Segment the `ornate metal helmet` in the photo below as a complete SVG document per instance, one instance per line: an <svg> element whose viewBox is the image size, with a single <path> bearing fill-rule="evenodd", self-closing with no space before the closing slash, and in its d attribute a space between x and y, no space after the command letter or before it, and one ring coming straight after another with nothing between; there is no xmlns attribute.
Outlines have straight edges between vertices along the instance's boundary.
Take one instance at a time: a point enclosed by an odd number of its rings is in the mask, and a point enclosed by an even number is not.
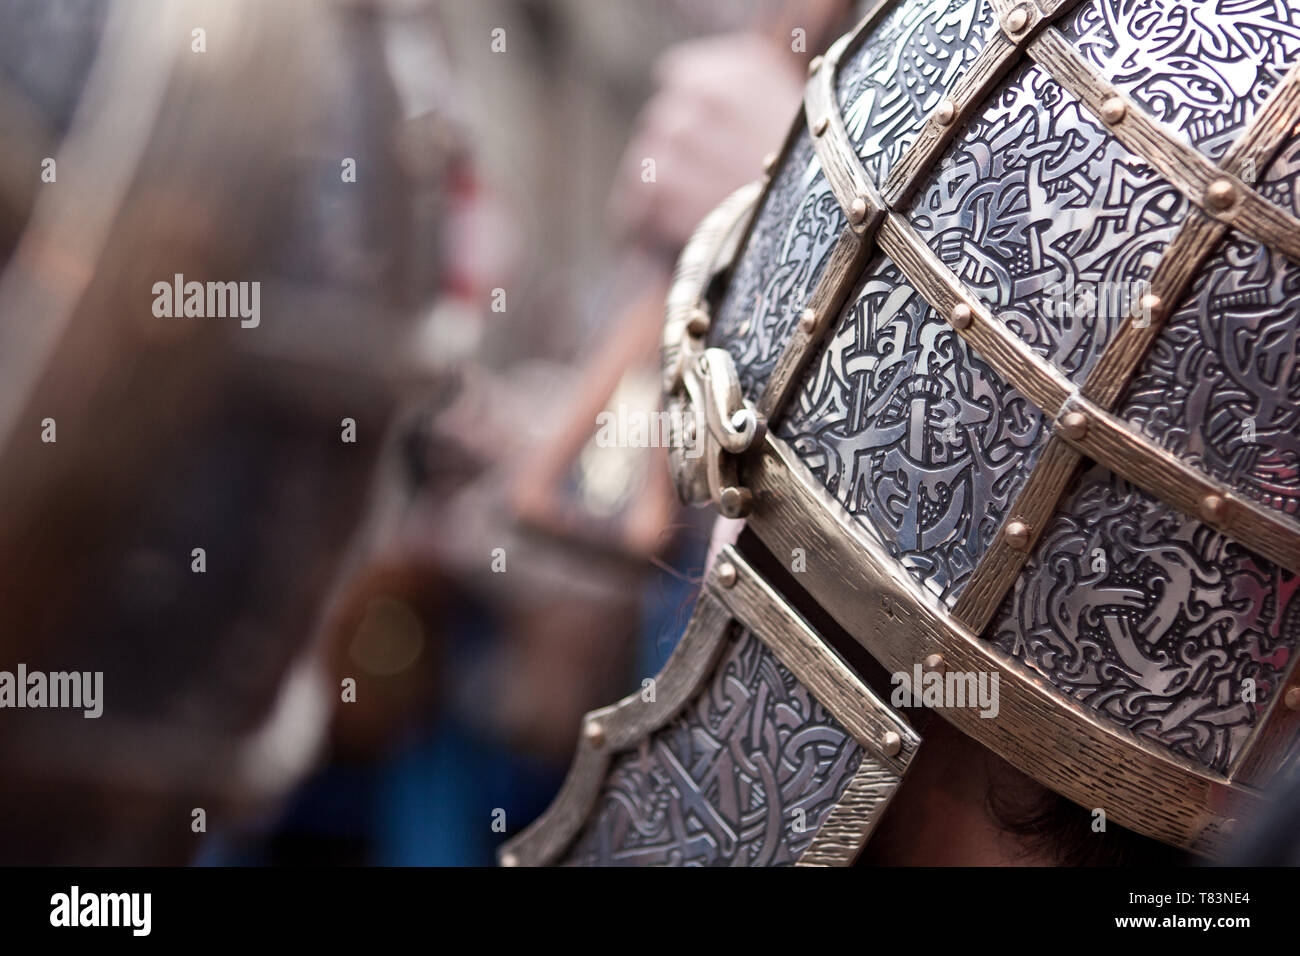
<svg viewBox="0 0 1300 956"><path fill-rule="evenodd" d="M669 408L688 413L672 463L681 495L742 517L805 595L730 547L713 566L685 635L654 689L589 715L573 769L554 806L503 851L503 862L848 862L861 849L922 739L830 645L817 620L831 619L900 681L939 689L935 707L954 726L1059 794L1145 835L1213 857L1295 755L1300 704L1292 657L1300 635L1300 71L1300 15L1296 4L1101 0L885 0L811 65L802 113L764 180L738 191L704 221L682 256L667 307L663 381ZM995 708L963 706L951 692L997 674Z"/></svg>

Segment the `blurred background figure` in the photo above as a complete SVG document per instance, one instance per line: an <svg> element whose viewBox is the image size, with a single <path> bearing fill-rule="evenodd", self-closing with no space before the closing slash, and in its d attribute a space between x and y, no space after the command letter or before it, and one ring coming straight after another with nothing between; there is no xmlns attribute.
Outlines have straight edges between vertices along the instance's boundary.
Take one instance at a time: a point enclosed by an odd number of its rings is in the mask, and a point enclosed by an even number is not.
<svg viewBox="0 0 1300 956"><path fill-rule="evenodd" d="M0 857L5 863L127 864L194 860L208 835L282 799L318 759L338 689L326 671L317 638L337 588L361 564L384 504L375 469L388 456L398 409L432 375L418 342L419 318L445 283L439 246L456 154L418 87L402 88L387 65L378 22L371 12L302 2L122 2L7 0L0 4L0 263L0 523L0 670L102 672L102 717L87 720L79 710L3 710ZM177 278L257 288L249 318L158 309L155 286Z"/></svg>
<svg viewBox="0 0 1300 956"><path fill-rule="evenodd" d="M0 669L104 671L105 712L1 711L0 862L491 863L493 848L547 805L567 768L582 713L638 688L666 660L689 610L709 531L702 515L679 513L659 447L604 447L596 438L599 414L649 415L658 404L656 358L664 292L676 252L698 220L777 149L797 111L807 61L848 23L846 4L611 0L381 0L343 2L0 0L0 490L4 492ZM260 321L154 315L153 283L181 274L190 280L260 282ZM57 422L57 442L42 441L44 420Z"/></svg>
<svg viewBox="0 0 1300 956"><path fill-rule="evenodd" d="M680 512L668 480L663 447L602 447L597 416L650 416L659 405L658 350L666 288L678 250L700 218L726 194L760 174L764 155L778 148L798 110L807 62L841 27L842 6L822 3L497 2L468 4L451 1L422 6L440 23L479 186L481 227L457 234L463 242L482 235L504 266L463 301L436 306L444 327L473 348L435 350L447 360L425 421L410 433L410 507L378 564L385 570L353 605L407 601L438 591L446 596L445 611L426 620L426 646L437 645L440 660L429 697L410 709L388 706L402 695L379 693L368 745L343 748L254 859L279 858L277 847L373 863L492 863L495 845L531 821L553 797L569 764L582 714L634 690L661 668L685 623L704 561L708 515ZM360 745L351 727L364 709L343 707L335 731ZM389 640L363 627L360 636L339 636L338 646Z"/></svg>

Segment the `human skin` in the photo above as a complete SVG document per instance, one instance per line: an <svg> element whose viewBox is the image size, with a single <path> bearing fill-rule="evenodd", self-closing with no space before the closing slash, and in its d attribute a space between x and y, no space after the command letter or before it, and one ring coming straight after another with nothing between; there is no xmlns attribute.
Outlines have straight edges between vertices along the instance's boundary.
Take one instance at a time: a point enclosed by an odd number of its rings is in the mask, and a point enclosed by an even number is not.
<svg viewBox="0 0 1300 956"><path fill-rule="evenodd" d="M760 176L763 156L779 148L802 99L803 76L799 60L787 49L758 33L736 33L684 42L667 50L655 67L657 90L641 112L622 160L611 196L611 212L617 233L648 245L673 249L682 246L701 219L733 190ZM654 160L654 181L646 182L645 160Z"/></svg>
<svg viewBox="0 0 1300 956"><path fill-rule="evenodd" d="M860 863L870 865L943 866L1048 866L1057 864L1042 841L1034 842L1006 830L994 818L987 803L991 788L1028 800L1045 793L1043 788L937 717L926 722L921 745L901 786L863 852Z"/></svg>

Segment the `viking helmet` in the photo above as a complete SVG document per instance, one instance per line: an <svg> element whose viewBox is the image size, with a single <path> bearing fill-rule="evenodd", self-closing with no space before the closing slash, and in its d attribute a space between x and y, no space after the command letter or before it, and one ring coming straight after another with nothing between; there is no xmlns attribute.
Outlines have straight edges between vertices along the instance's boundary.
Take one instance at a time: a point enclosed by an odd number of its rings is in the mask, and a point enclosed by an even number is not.
<svg viewBox="0 0 1300 956"><path fill-rule="evenodd" d="M955 727L1057 793L1148 837L1213 857L1295 755L1300 704L1293 657L1300 630L1300 98L1300 12L1293 4L1101 0L881 0L856 28L811 62L802 111L765 177L731 196L703 222L682 255L667 305L663 345L664 399L686 424L671 463L681 496L739 518L789 574L764 574L742 545L715 560L684 636L651 693L588 714L571 774L550 810L502 851L503 863L849 863L864 844L924 740L890 698L904 685ZM818 620L830 620L894 676L884 688L836 652ZM996 707L981 699L981 679L996 677Z"/></svg>

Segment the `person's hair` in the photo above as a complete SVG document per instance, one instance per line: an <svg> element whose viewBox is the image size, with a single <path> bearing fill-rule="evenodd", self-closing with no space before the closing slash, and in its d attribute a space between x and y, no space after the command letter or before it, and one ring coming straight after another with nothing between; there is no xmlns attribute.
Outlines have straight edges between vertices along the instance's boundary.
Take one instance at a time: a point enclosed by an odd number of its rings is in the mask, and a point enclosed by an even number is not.
<svg viewBox="0 0 1300 956"><path fill-rule="evenodd" d="M1172 866L1189 862L1187 854L1180 850L1139 834L1107 820L1104 832L1093 831L1093 814L1054 792L1037 786L1004 785L1001 781L990 784L987 797L987 808L990 815L1004 830L1017 836L1027 850L1050 857L1060 866Z"/></svg>

